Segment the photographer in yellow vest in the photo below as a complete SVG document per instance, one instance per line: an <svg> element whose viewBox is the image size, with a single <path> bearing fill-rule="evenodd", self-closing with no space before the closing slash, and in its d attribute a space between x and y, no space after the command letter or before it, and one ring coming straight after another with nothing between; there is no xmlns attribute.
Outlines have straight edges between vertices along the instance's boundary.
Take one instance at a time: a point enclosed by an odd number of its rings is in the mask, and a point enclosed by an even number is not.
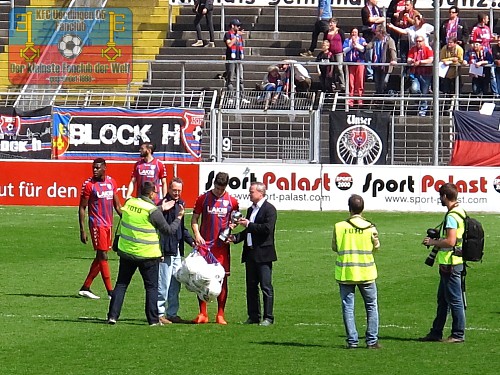
<svg viewBox="0 0 500 375"><path fill-rule="evenodd" d="M364 209L364 201L361 196L353 194L348 201L350 219L335 224L332 242L332 250L338 253L335 268L335 278L339 285L342 307L343 319L347 337L346 341L348 350L358 348L359 340L355 322L354 309L355 291L356 285L363 296L367 317L366 344L368 349L379 349L378 336L379 319L377 299L377 289L375 281L377 277L377 270L372 252L379 250L380 244L376 227L361 215Z"/></svg>
<svg viewBox="0 0 500 375"><path fill-rule="evenodd" d="M142 185L140 198L129 198L122 208L122 219L120 225L118 248L117 252L120 258L119 272L110 303L107 324L116 324L119 317L127 288L137 267L141 274L146 292L145 309L147 320L150 325L163 325L159 322L158 305L158 285L159 263L162 255L159 240L159 232L165 235L170 235L176 232L184 213L184 209L181 205L177 218L169 225L163 215L154 202L157 198L157 188L153 182L147 181ZM176 202L172 200L163 202L161 208L164 212L171 209Z"/></svg>
<svg viewBox="0 0 500 375"><path fill-rule="evenodd" d="M442 341L443 331L446 321L449 310L452 316L452 322L451 335L444 341L451 343L460 343L464 342L465 325L465 312L462 289L462 273L464 269L463 260L461 256L454 256L456 248L461 249L465 225L464 221L462 217L466 216L465 212L458 204L458 190L456 185L451 183L445 183L439 189L441 205L447 207L448 211L441 226L440 238L435 239L428 237L424 238L422 245L431 246L437 248L436 260L439 266L440 280L437 296L438 305L436 315L430 332L419 340L422 341Z"/></svg>

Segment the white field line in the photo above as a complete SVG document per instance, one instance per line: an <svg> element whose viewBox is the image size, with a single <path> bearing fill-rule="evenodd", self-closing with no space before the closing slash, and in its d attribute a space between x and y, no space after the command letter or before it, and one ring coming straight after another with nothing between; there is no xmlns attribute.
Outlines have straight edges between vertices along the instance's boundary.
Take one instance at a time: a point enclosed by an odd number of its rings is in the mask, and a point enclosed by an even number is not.
<svg viewBox="0 0 500 375"><path fill-rule="evenodd" d="M56 319L60 320L67 319L75 319L75 317L71 316L60 316L42 315L31 315L31 319ZM472 331L495 332L500 332L500 328L473 327L466 327L466 331ZM335 326L338 324L328 323L322 323L318 322L310 323L302 322L294 324L294 326L324 326L326 327L331 326ZM380 325L379 328L394 328L404 330L416 329L419 327L414 327L398 325L394 324L388 324L384 325ZM96 317L94 316L80 316L76 319L86 320L105 320L105 316ZM22 316L13 314L0 314L0 318L22 318ZM444 328L450 328L449 326Z"/></svg>

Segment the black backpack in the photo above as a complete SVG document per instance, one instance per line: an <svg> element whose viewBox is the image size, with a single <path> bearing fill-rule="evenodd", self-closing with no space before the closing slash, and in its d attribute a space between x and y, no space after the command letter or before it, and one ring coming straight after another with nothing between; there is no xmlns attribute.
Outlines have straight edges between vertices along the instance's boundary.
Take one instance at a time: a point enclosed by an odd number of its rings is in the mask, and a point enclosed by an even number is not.
<svg viewBox="0 0 500 375"><path fill-rule="evenodd" d="M464 220L464 225L465 227L463 236L462 251L462 257L464 261L468 261L475 262L481 261L484 253L484 231L481 223L477 220L468 216L466 212L465 217L457 211L452 211Z"/></svg>

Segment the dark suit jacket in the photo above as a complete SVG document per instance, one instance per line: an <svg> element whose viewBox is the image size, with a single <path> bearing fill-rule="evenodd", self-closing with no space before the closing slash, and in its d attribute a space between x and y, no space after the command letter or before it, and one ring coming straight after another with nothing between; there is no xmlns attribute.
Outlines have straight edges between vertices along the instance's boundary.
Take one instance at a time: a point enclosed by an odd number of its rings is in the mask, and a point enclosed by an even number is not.
<svg viewBox="0 0 500 375"><path fill-rule="evenodd" d="M187 229L184 224L184 216L176 232L168 236L160 234L160 243L163 256L175 256L177 253L177 248L179 248L179 252L181 256L184 256L184 242L192 246L194 240ZM168 211L162 213L169 224L173 222L178 215L180 211L180 205L185 206L185 202L180 198L176 203L173 208ZM167 194L166 200L169 201L173 199ZM161 204L160 209L161 211Z"/></svg>
<svg viewBox="0 0 500 375"><path fill-rule="evenodd" d="M275 246L275 226L277 218L277 212L274 206L266 200L258 212L254 222L249 223L248 227L242 232L235 234L235 244L244 241L242 256L242 263L251 260L260 263L277 261L277 256ZM252 233L252 248L249 248L247 244L247 233ZM250 206L247 212L246 218L249 219L253 210Z"/></svg>

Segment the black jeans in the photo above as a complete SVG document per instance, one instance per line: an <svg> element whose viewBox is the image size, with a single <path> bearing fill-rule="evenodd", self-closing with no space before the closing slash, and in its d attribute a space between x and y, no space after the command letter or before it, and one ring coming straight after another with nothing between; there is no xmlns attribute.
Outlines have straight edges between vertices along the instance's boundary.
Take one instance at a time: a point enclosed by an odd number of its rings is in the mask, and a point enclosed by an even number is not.
<svg viewBox="0 0 500 375"><path fill-rule="evenodd" d="M314 25L314 27L312 35L311 44L309 48L309 51L314 52L317 46L319 34L322 33L326 35L327 32L328 34L329 28L329 21L327 20L317 20Z"/></svg>
<svg viewBox="0 0 500 375"><path fill-rule="evenodd" d="M118 276L109 308L108 319L118 319L120 315L121 310L124 300L126 291L137 268L139 268L143 281L146 293L145 308L145 313L149 324L154 324L159 322L158 305L157 307L158 294L159 258L140 260L135 261L121 257L120 260Z"/></svg>
<svg viewBox="0 0 500 375"><path fill-rule="evenodd" d="M207 13L205 14L207 26L209 31L210 42L214 42L214 36L213 15L213 11L207 11ZM196 13L194 24L197 35L197 40L202 40L202 36L201 27L200 23L204 15L199 13Z"/></svg>
<svg viewBox="0 0 500 375"><path fill-rule="evenodd" d="M260 321L261 317L274 322L273 308L274 300L274 292L272 282L272 262L258 263L248 259L245 263L246 277L246 288L247 306L248 318L256 322ZM261 310L259 298L259 284L262 292L263 302L263 307L264 313L262 317Z"/></svg>

